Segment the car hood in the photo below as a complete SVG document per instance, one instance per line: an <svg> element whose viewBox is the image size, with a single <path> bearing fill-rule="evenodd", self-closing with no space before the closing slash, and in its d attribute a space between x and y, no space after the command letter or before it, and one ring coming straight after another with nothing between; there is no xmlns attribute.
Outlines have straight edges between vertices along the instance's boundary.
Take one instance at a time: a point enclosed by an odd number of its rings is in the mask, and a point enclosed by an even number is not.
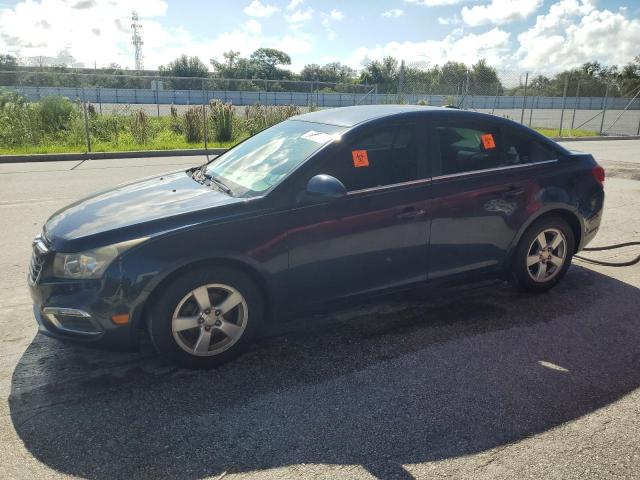
<svg viewBox="0 0 640 480"><path fill-rule="evenodd" d="M100 192L76 202L56 212L45 224L44 231L47 238L52 242L64 243L78 239L124 229L130 230L141 224L151 224L162 230L169 228L166 220L179 215L187 215L217 207L243 202L245 200L232 197L213 188L200 184L184 171L151 177L125 184ZM143 229L138 232L141 236L147 236L149 228Z"/></svg>

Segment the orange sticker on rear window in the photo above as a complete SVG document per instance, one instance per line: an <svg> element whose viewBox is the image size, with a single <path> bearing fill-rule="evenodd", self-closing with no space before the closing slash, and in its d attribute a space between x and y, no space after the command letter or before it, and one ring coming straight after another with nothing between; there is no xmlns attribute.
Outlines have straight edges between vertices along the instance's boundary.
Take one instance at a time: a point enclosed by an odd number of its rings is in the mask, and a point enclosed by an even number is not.
<svg viewBox="0 0 640 480"><path fill-rule="evenodd" d="M354 150L352 152L353 164L355 168L362 167L368 167L369 165L367 150Z"/></svg>
<svg viewBox="0 0 640 480"><path fill-rule="evenodd" d="M484 148L485 149L487 150L496 148L496 146L493 135L489 133L490 134L484 134L481 136L481 140Z"/></svg>

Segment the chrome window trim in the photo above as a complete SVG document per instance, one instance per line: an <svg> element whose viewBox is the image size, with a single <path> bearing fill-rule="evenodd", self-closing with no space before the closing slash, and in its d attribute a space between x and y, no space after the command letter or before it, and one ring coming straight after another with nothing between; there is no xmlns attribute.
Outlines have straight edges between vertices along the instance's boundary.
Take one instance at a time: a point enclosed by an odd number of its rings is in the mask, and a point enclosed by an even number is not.
<svg viewBox="0 0 640 480"><path fill-rule="evenodd" d="M356 190L346 192L348 196L359 194L376 192L398 187L407 186L418 186L424 184L430 183L432 180L432 178L426 178L422 179L412 180L393 184Z"/></svg>
<svg viewBox="0 0 640 480"><path fill-rule="evenodd" d="M500 167L491 168L479 170L468 171L451 174L441 175L432 177L432 180L445 179L471 175L485 173L497 172L502 171L535 166L553 163L557 163L559 159L553 159L540 162L533 162L522 164L512 165Z"/></svg>
<svg viewBox="0 0 640 480"><path fill-rule="evenodd" d="M347 192L347 197L368 193L372 193L398 187L420 185L429 183L434 180L453 178L477 174L503 171L553 163L557 163L559 159L553 159L540 162L534 162L486 169L462 172L453 174L441 175L429 178L421 179L375 187L350 191Z"/></svg>

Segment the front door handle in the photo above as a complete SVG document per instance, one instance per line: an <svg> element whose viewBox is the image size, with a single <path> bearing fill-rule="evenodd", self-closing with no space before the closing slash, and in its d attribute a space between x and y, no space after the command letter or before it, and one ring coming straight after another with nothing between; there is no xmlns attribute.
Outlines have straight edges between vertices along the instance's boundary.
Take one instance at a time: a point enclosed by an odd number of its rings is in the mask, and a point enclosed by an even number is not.
<svg viewBox="0 0 640 480"><path fill-rule="evenodd" d="M424 209L420 209L413 207L408 207L404 209L403 208L402 212L397 215L398 220L410 220L418 218L423 216L427 213Z"/></svg>

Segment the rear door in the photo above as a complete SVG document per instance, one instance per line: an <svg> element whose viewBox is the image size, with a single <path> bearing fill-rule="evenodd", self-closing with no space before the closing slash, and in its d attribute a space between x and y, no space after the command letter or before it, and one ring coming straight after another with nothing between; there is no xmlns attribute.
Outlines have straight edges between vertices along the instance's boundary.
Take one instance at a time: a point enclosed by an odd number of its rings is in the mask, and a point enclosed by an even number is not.
<svg viewBox="0 0 640 480"><path fill-rule="evenodd" d="M340 298L383 288L426 280L427 273L426 262L429 222L427 208L429 184L424 147L420 140L426 132L415 122L380 125L358 135L323 161L302 179L301 189L314 174L329 174L341 180L347 188L349 194L344 198L330 203L298 206L291 211L291 227L288 232L290 270L289 292L293 308Z"/></svg>
<svg viewBox="0 0 640 480"><path fill-rule="evenodd" d="M434 171L432 181L433 201L431 205L432 218L429 257L429 278L434 279L467 272L493 269L502 265L514 237L530 214L530 210L536 201L535 194L538 190L535 177L541 161L552 161L551 154L541 153L526 135L522 136L489 120L480 122L450 119L431 123L431 140Z"/></svg>

